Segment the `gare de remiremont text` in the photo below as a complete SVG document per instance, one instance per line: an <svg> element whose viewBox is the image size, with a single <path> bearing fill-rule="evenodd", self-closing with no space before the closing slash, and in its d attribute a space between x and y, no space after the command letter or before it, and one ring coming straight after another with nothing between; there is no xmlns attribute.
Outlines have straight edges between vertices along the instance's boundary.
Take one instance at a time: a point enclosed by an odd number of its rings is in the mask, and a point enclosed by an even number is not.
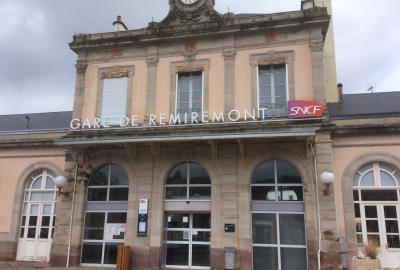
<svg viewBox="0 0 400 270"><path fill-rule="evenodd" d="M144 119L148 119L144 125L149 126L161 126L183 124L188 124L221 123L228 122L251 121L255 121L266 118L268 114L268 108L262 108L260 109L254 109L251 111L230 110L226 115L224 112L215 112L211 114L207 111L203 111L202 113L195 112L189 113L159 114L152 114ZM130 117L125 116L111 117L94 118L93 120L86 119L81 121L80 119L72 119L70 123L70 128L74 130L81 129L91 129L116 127L137 127L141 126L139 122L139 115L133 115Z"/></svg>

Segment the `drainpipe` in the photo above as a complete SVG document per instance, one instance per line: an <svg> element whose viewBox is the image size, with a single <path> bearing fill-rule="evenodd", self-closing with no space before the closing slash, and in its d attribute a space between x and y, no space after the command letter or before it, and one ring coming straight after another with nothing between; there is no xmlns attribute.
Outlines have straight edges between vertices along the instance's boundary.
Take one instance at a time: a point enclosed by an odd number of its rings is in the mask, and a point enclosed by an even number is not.
<svg viewBox="0 0 400 270"><path fill-rule="evenodd" d="M70 219L69 234L68 247L67 254L67 258L66 267L69 268L70 261L71 245L72 232L73 224L73 220L75 201L75 197L77 181L78 173L78 162L79 154L76 154L74 178L73 192L72 199L71 214Z"/></svg>
<svg viewBox="0 0 400 270"><path fill-rule="evenodd" d="M321 268L321 246L322 238L321 229L320 210L319 191L319 182L317 168L317 164L315 150L315 142L312 146L311 144L311 149L313 157L314 163L314 171L315 175L316 193L317 208L318 222L318 235L319 233L318 240L318 251L317 255L318 265L318 270L322 269Z"/></svg>

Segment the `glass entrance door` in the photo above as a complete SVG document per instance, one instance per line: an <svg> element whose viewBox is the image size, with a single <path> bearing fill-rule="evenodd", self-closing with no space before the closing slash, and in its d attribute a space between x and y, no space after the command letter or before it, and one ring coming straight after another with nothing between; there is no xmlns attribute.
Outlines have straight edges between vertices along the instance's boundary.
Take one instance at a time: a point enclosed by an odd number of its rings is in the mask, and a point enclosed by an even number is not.
<svg viewBox="0 0 400 270"><path fill-rule="evenodd" d="M210 213L166 213L166 233L165 262L166 268L171 268L210 269L210 247L211 225L211 217Z"/></svg>
<svg viewBox="0 0 400 270"><path fill-rule="evenodd" d="M358 230L362 232L363 243L366 244L371 240L376 242L380 246L382 263L384 267L394 267L400 265L400 257L399 212L399 204L388 204L378 203L376 204L363 204L361 208L361 228Z"/></svg>

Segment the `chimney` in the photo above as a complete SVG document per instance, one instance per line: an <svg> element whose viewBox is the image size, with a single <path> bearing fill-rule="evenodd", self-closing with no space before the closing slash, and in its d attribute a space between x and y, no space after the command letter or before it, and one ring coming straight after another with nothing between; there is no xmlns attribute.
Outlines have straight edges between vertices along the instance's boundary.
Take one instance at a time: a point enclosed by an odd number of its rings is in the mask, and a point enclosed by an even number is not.
<svg viewBox="0 0 400 270"><path fill-rule="evenodd" d="M128 30L127 26L123 23L121 16L117 16L117 20L113 22L114 31L126 31Z"/></svg>
<svg viewBox="0 0 400 270"><path fill-rule="evenodd" d="M343 94L343 84L341 83L340 82L337 86L339 100L337 101L340 103L342 102Z"/></svg>
<svg viewBox="0 0 400 270"><path fill-rule="evenodd" d="M301 9L303 10L307 9L311 9L314 8L315 4L314 5L314 0L302 0L301 3Z"/></svg>

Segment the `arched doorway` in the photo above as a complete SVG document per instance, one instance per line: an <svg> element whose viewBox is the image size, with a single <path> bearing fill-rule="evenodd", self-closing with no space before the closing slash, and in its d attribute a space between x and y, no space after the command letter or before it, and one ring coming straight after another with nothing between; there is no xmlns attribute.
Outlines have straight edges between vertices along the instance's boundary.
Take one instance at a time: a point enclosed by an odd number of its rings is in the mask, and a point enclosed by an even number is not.
<svg viewBox="0 0 400 270"><path fill-rule="evenodd" d="M296 168L286 161L274 160L265 162L258 166L253 172L251 182L252 206L252 222L253 270L307 270L307 257L304 212L303 187L302 179Z"/></svg>
<svg viewBox="0 0 400 270"><path fill-rule="evenodd" d="M353 194L356 226L357 242L360 246L366 245L371 241L380 247L382 263L384 267L396 267L400 265L400 230L399 226L400 220L399 186L400 174L398 169L388 164L380 162L375 162L362 166L356 173L353 179Z"/></svg>
<svg viewBox="0 0 400 270"><path fill-rule="evenodd" d="M210 269L210 249L211 227L211 214L210 210L211 192L211 179L207 171L200 165L196 163L183 163L172 169L167 177L165 191L165 201L168 206L165 213L164 232L165 230L164 241L163 265L165 268L204 269Z"/></svg>
<svg viewBox="0 0 400 270"><path fill-rule="evenodd" d="M54 180L56 174L46 169L41 169L32 174L28 180L25 189L22 215L20 224L20 234L17 255L17 260L28 261L49 261L55 221L55 208L57 191Z"/></svg>
<svg viewBox="0 0 400 270"><path fill-rule="evenodd" d="M81 264L89 266L115 266L117 257L117 249L119 245L123 245L125 241L125 236L128 204L129 184L128 176L124 169L114 164L108 164L97 169L89 181L87 192L87 202L85 216L82 249Z"/></svg>

